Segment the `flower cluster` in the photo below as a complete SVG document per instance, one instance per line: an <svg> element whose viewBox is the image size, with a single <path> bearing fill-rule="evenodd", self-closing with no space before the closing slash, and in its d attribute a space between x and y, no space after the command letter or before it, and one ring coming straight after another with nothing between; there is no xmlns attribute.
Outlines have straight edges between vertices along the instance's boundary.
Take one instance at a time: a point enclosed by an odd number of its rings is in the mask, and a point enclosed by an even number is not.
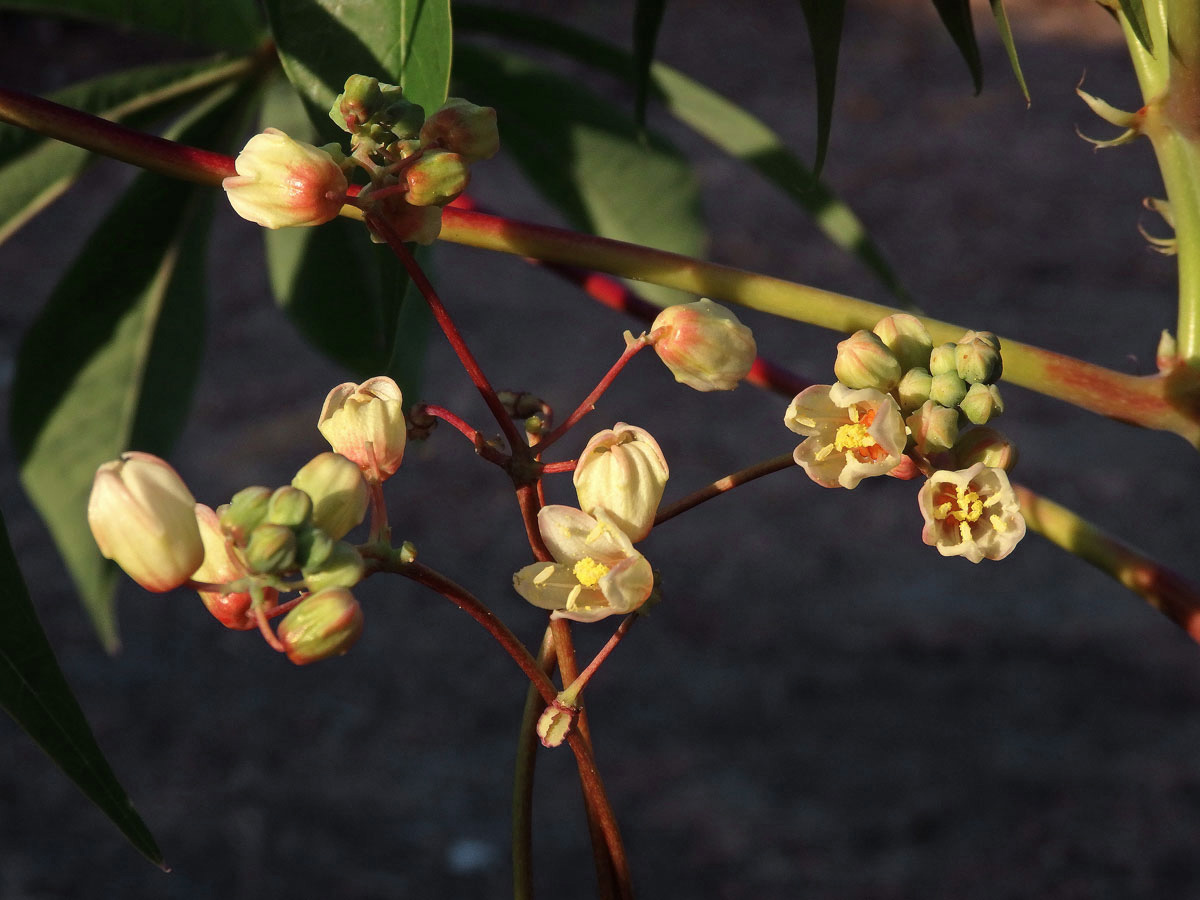
<svg viewBox="0 0 1200 900"><path fill-rule="evenodd" d="M975 562L1006 557L1025 533L1025 525L1006 473L1016 461L1013 446L998 432L984 425L1004 410L996 382L1003 371L999 339L992 333L969 331L956 342L934 346L926 327L913 316L900 313L881 320L872 331L860 330L838 345L834 384L809 387L794 398L783 417L788 428L806 438L794 452L794 459L818 485L854 489L864 477L887 474L909 479L919 472L929 477L918 498L926 522L922 538L945 555L960 555Z"/></svg>
<svg viewBox="0 0 1200 900"><path fill-rule="evenodd" d="M349 590L364 577L365 560L357 547L342 539L365 518L372 491L399 467L407 434L400 391L391 379L380 377L359 385L341 384L328 395L317 425L333 447L304 464L289 484L273 489L261 486L245 487L217 509L198 503L171 465L147 453L131 452L98 468L88 506L88 522L100 550L144 588L158 593L189 584L197 590L206 608L225 626L235 630L262 629L267 636L267 620L287 613L270 641L300 665L346 652L362 631L362 613ZM300 590L302 595L281 605L281 593Z"/></svg>

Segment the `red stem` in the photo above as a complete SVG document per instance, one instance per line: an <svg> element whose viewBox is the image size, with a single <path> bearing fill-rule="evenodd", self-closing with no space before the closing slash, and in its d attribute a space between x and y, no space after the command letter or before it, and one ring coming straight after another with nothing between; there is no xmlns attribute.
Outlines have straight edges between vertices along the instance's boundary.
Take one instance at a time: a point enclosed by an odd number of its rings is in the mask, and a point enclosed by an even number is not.
<svg viewBox="0 0 1200 900"><path fill-rule="evenodd" d="M537 452L541 454L563 436L588 413L594 410L596 402L609 387L625 366L635 355L648 345L643 337L630 342L622 354L593 390L565 421L536 445Z"/></svg>
<svg viewBox="0 0 1200 900"><path fill-rule="evenodd" d="M736 487L771 473L793 467L795 463L792 453L788 453L758 463L724 477L680 500L658 513L655 520L656 526L700 504Z"/></svg>
<svg viewBox="0 0 1200 900"><path fill-rule="evenodd" d="M415 411L418 414L422 412L446 422L469 439L480 456L497 465L504 466L509 462L508 458L486 442L479 431L472 427L461 418L443 407L429 404L420 404Z"/></svg>
<svg viewBox="0 0 1200 900"><path fill-rule="evenodd" d="M542 469L543 474L550 474L572 472L577 466L578 460L568 460L559 462L545 464Z"/></svg>
<svg viewBox="0 0 1200 900"><path fill-rule="evenodd" d="M613 634L584 670L564 689L575 692L581 691L588 683L594 674L622 640L631 628L634 622L641 616L637 613L632 613L625 618Z"/></svg>

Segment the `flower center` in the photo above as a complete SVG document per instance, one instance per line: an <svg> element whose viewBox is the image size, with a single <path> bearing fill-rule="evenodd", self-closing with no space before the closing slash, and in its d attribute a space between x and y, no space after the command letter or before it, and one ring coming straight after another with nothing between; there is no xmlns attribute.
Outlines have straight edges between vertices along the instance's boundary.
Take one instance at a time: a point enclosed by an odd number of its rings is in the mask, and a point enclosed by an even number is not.
<svg viewBox="0 0 1200 900"><path fill-rule="evenodd" d="M573 568L573 574L582 586L590 588L595 586L602 577L609 572L609 567L589 557L584 557L577 562Z"/></svg>
<svg viewBox="0 0 1200 900"><path fill-rule="evenodd" d="M835 433L833 447L835 451L851 454L862 461L877 461L887 456L886 452L868 431L876 415L876 410L870 408L860 418L857 406L852 404L847 410L851 421L838 427Z"/></svg>
<svg viewBox="0 0 1200 900"><path fill-rule="evenodd" d="M971 483L966 486L957 485L953 494L947 491L944 495L945 499L934 510L934 517L939 520L948 520L948 524L957 525L962 541L968 542L973 540L971 525L977 522L983 517L985 509L1001 501L999 494L984 499ZM1007 524L999 515L989 515L988 520L996 532L1003 532L1008 528Z"/></svg>

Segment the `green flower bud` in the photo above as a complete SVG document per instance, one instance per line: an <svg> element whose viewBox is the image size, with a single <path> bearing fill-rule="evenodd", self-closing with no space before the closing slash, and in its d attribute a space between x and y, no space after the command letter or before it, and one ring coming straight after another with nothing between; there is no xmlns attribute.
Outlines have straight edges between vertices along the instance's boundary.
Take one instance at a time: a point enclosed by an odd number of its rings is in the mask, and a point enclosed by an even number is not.
<svg viewBox="0 0 1200 900"><path fill-rule="evenodd" d="M907 413L916 409L929 399L932 380L930 373L924 368L916 367L908 370L900 381L897 389L901 409Z"/></svg>
<svg viewBox="0 0 1200 900"><path fill-rule="evenodd" d="M415 139L421 130L425 119L424 109L404 98L402 88L396 85L380 84L380 103L372 118L373 122L387 128L398 139L404 140Z"/></svg>
<svg viewBox="0 0 1200 900"><path fill-rule="evenodd" d="M991 383L1000 378L1002 370L1002 361L995 336L988 333L967 332L957 344L955 356L957 375L970 384Z"/></svg>
<svg viewBox="0 0 1200 900"><path fill-rule="evenodd" d="M442 150L429 150L404 173L408 189L405 198L412 206L445 206L465 190L470 180L470 173L464 160L459 154Z"/></svg>
<svg viewBox="0 0 1200 900"><path fill-rule="evenodd" d="M250 486L235 494L229 503L219 508L217 512L220 524L233 538L236 544L244 544L250 533L265 521L272 492L269 488L258 486Z"/></svg>
<svg viewBox="0 0 1200 900"><path fill-rule="evenodd" d="M283 525L293 529L299 528L310 523L313 511L313 501L304 491L292 486L284 486L275 490L269 499L266 521L271 524Z"/></svg>
<svg viewBox="0 0 1200 900"><path fill-rule="evenodd" d="M986 424L991 418L1002 413L1004 408L997 385L992 384L977 383L971 385L966 395L959 403L960 408L972 424L979 425Z"/></svg>
<svg viewBox="0 0 1200 900"><path fill-rule="evenodd" d="M926 402L915 412L905 420L910 430L917 450L927 456L951 448L955 443L959 432L957 411L939 405L931 400Z"/></svg>
<svg viewBox="0 0 1200 900"><path fill-rule="evenodd" d="M461 155L468 164L490 158L499 150L499 136L496 124L496 113L493 108L478 106L460 98L450 98L421 127L420 136L422 145L427 148L442 148Z"/></svg>
<svg viewBox="0 0 1200 900"><path fill-rule="evenodd" d="M888 392L897 386L901 378L901 366L896 357L876 334L861 329L838 344L837 357L833 368L838 381L850 389L870 388L884 392Z"/></svg>
<svg viewBox="0 0 1200 900"><path fill-rule="evenodd" d="M363 630L363 617L361 607L349 591L341 588L332 588L308 595L284 617L277 630L277 635L291 661L299 666L344 654L356 642Z"/></svg>
<svg viewBox="0 0 1200 900"><path fill-rule="evenodd" d="M914 316L901 313L884 318L877 323L873 331L892 352L900 364L902 371L906 372L914 368L927 366L933 346L932 339L924 325Z"/></svg>
<svg viewBox="0 0 1200 900"><path fill-rule="evenodd" d="M976 463L980 463L989 468L1000 468L1010 472L1017 462L1017 450L1014 444L998 431L988 427L977 427L966 430L960 437L953 448L958 468L963 469L969 468Z"/></svg>
<svg viewBox="0 0 1200 900"><path fill-rule="evenodd" d="M296 542L296 559L302 570L317 569L327 561L332 553L335 546L335 540L322 529L318 527L309 526L295 532Z"/></svg>
<svg viewBox="0 0 1200 900"><path fill-rule="evenodd" d="M293 487L300 489L312 498L313 508L312 523L327 533L334 541L339 540L363 520L369 503L369 489L357 464L339 453L327 452L314 457L299 470L292 481Z"/></svg>
<svg viewBox="0 0 1200 900"><path fill-rule="evenodd" d="M376 110L382 105L382 95L378 80L372 77L354 74L345 80L343 92L335 98L329 112L330 119L346 132L353 133L367 124Z"/></svg>
<svg viewBox="0 0 1200 900"><path fill-rule="evenodd" d="M947 342L932 349L929 360L929 371L933 377L949 372L957 373L955 354L958 346L954 343Z"/></svg>
<svg viewBox="0 0 1200 900"><path fill-rule="evenodd" d="M346 542L337 542L323 562L316 564L315 568L307 568L303 570L305 581L309 589L314 592L331 588L347 588L352 587L362 580L365 570L365 564L361 556L353 546Z"/></svg>
<svg viewBox="0 0 1200 900"><path fill-rule="evenodd" d="M284 525L266 523L259 526L252 531L244 554L251 571L264 574L282 574L295 566L296 540L292 529Z"/></svg>
<svg viewBox="0 0 1200 900"><path fill-rule="evenodd" d="M932 377L930 388L930 399L945 407L956 407L967 394L967 385L955 372L949 371Z"/></svg>

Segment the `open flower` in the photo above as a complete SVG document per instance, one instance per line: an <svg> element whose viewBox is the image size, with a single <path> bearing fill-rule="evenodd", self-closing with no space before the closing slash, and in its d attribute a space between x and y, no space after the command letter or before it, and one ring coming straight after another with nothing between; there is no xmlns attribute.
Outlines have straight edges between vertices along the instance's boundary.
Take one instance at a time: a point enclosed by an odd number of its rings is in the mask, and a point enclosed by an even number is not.
<svg viewBox="0 0 1200 900"><path fill-rule="evenodd" d="M651 530L669 475L668 465L658 444L652 436L643 429L618 422L614 428L602 431L593 436L580 455L573 477L581 509L590 514L603 509L634 542L644 539Z"/></svg>
<svg viewBox="0 0 1200 900"><path fill-rule="evenodd" d="M942 556L963 556L976 564L984 558L996 560L1006 557L1026 533L1026 524L1020 511L1019 502L1004 470L977 463L967 469L956 471L936 471L918 493L918 500L925 522L922 537L926 544L934 545Z"/></svg>
<svg viewBox="0 0 1200 900"><path fill-rule="evenodd" d="M855 488L862 478L886 474L901 462L906 442L905 425L898 406L891 396L872 389L852 390L839 383L809 387L796 396L788 408L783 421L790 430L808 437L796 448L794 459L816 483L826 487Z"/></svg>
<svg viewBox="0 0 1200 900"><path fill-rule="evenodd" d="M348 184L345 176L338 164L328 152L306 143L296 141L277 129L270 128L251 138L235 160L237 175L224 178L222 185L232 206L239 216L271 229L292 226L310 226L322 224L336 218L343 205Z"/></svg>
<svg viewBox="0 0 1200 900"><path fill-rule="evenodd" d="M335 451L355 463L369 481L381 482L396 472L402 461L407 439L407 426L403 411L401 390L390 377L376 376L360 384L344 383L331 390L324 403L318 422L318 429Z"/></svg>
<svg viewBox="0 0 1200 900"><path fill-rule="evenodd" d="M613 614L624 614L636 610L647 600L653 588L654 576L648 561L634 548L628 536L601 510L593 517L575 508L564 506L546 506L538 514L539 531L555 562L540 562L525 567L514 575L514 587L520 595L535 606L553 611L552 617L592 623Z"/></svg>

